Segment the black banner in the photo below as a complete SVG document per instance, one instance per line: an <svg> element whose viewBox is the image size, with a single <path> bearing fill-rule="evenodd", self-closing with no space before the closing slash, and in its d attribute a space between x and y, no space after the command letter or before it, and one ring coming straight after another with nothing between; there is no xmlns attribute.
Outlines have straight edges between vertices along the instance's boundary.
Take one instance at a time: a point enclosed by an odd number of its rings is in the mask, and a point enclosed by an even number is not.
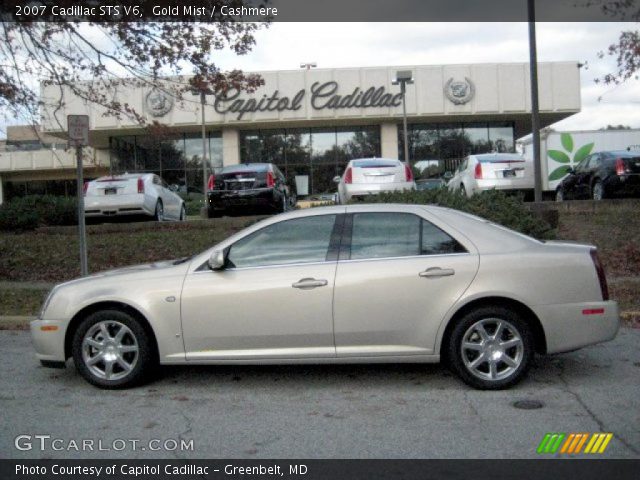
<svg viewBox="0 0 640 480"><path fill-rule="evenodd" d="M5 480L22 480L31 479L44 480L55 479L59 480L120 479L150 480L155 479L171 480L196 479L274 479L279 478L313 480L353 480L398 479L412 480L467 479L479 480L530 479L552 480L570 479L575 480L636 479L640 470L640 459L634 460L466 460L232 460L119 460L0 460L0 479Z"/></svg>
<svg viewBox="0 0 640 480"><path fill-rule="evenodd" d="M7 21L81 21L104 22L135 21L252 22L270 21L297 22L416 22L498 22L527 21L527 0L321 0L119 0L35 0L28 2L21 0L4 0L0 6L0 19ZM637 21L640 17L640 7L635 0L535 0L536 21L555 22L586 22Z"/></svg>

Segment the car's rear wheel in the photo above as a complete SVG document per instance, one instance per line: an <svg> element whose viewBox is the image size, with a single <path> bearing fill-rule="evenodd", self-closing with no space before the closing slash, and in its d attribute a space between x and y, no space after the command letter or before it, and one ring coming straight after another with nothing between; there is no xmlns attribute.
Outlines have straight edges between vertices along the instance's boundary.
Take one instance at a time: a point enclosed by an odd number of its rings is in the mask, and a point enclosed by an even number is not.
<svg viewBox="0 0 640 480"><path fill-rule="evenodd" d="M164 211L163 204L160 200L156 203L155 212L155 220L160 222L165 220L164 219Z"/></svg>
<svg viewBox="0 0 640 480"><path fill-rule="evenodd" d="M289 205L289 201L285 193L284 195L283 193L282 197L280 209L280 212L284 213L285 212L288 210Z"/></svg>
<svg viewBox="0 0 640 480"><path fill-rule="evenodd" d="M104 310L92 313L81 322L74 334L72 344L72 354L77 370L88 382L99 387L109 389L130 387L150 378L157 363L157 359L151 338L137 319L127 313L117 310Z"/></svg>
<svg viewBox="0 0 640 480"><path fill-rule="evenodd" d="M460 189L461 193L464 197L468 197L464 184L461 184Z"/></svg>
<svg viewBox="0 0 640 480"><path fill-rule="evenodd" d="M602 182L598 180L593 184L592 189L592 199L597 201L601 200L605 198L604 189Z"/></svg>
<svg viewBox="0 0 640 480"><path fill-rule="evenodd" d="M525 320L513 310L498 306L479 308L468 313L457 323L451 333L447 349L447 356L450 365L463 381L474 388L486 390L496 390L510 387L521 380L529 368L534 355L534 343L531 329Z"/></svg>
<svg viewBox="0 0 640 480"><path fill-rule="evenodd" d="M186 208L184 204L182 204L181 209L180 217L180 221L185 221L186 219Z"/></svg>
<svg viewBox="0 0 640 480"><path fill-rule="evenodd" d="M555 198L557 202L561 202L565 200L564 192L562 188L560 187L558 187L556 191L556 195Z"/></svg>

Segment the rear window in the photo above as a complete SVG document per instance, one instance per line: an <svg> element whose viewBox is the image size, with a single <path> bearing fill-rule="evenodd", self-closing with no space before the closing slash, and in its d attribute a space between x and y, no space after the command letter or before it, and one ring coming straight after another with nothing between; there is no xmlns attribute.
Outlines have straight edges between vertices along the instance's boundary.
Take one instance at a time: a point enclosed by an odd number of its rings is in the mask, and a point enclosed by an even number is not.
<svg viewBox="0 0 640 480"><path fill-rule="evenodd" d="M480 163L524 163L526 159L514 157L516 158L499 158L479 159Z"/></svg>
<svg viewBox="0 0 640 480"><path fill-rule="evenodd" d="M384 168L397 167L399 163L398 161L392 160L369 159L365 160L357 160L353 162L353 167L362 168Z"/></svg>

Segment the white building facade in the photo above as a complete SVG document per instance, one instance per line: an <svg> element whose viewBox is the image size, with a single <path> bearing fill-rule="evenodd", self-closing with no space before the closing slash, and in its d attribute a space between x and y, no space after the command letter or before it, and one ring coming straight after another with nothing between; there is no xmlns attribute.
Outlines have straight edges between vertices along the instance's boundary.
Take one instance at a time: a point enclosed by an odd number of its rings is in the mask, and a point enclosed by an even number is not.
<svg viewBox="0 0 640 480"><path fill-rule="evenodd" d="M214 171L228 165L257 161L276 163L290 180L297 175L308 175L311 194L325 193L335 188L331 181L351 158L378 156L403 159L402 100L399 87L392 85L397 71L411 70L414 82L407 86L406 107L409 126L409 158L411 162L434 158L453 163L468 154L495 151L515 151L515 139L530 132L530 88L528 63L502 64L434 65L389 67L298 70L259 72L265 83L255 93L231 92L225 97L208 97L205 109L208 167ZM103 116L104 111L66 93L64 108L56 112L44 109L42 129L45 133L63 136L67 114L86 114L90 116L91 144L95 151L93 164L111 173L142 171L159 173L168 183L187 191L202 189L202 161L201 114L199 97L190 95L182 102L175 101L160 88L121 88L113 93L114 99L128 103L151 122L156 121L168 126L169 134L156 139L132 120ZM576 61L539 64L540 116L543 127L581 111L579 67ZM42 87L44 104L56 102L58 87ZM0 172L6 191L13 174L2 170L2 156L0 152Z"/></svg>

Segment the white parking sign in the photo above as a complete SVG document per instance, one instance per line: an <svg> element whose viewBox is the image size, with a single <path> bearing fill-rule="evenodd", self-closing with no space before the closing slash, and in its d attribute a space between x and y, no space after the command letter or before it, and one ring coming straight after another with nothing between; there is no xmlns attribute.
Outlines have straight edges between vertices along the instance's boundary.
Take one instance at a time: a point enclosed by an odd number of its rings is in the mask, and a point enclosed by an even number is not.
<svg viewBox="0 0 640 480"><path fill-rule="evenodd" d="M88 115L68 115L68 131L69 147L87 146L89 143L89 119Z"/></svg>

